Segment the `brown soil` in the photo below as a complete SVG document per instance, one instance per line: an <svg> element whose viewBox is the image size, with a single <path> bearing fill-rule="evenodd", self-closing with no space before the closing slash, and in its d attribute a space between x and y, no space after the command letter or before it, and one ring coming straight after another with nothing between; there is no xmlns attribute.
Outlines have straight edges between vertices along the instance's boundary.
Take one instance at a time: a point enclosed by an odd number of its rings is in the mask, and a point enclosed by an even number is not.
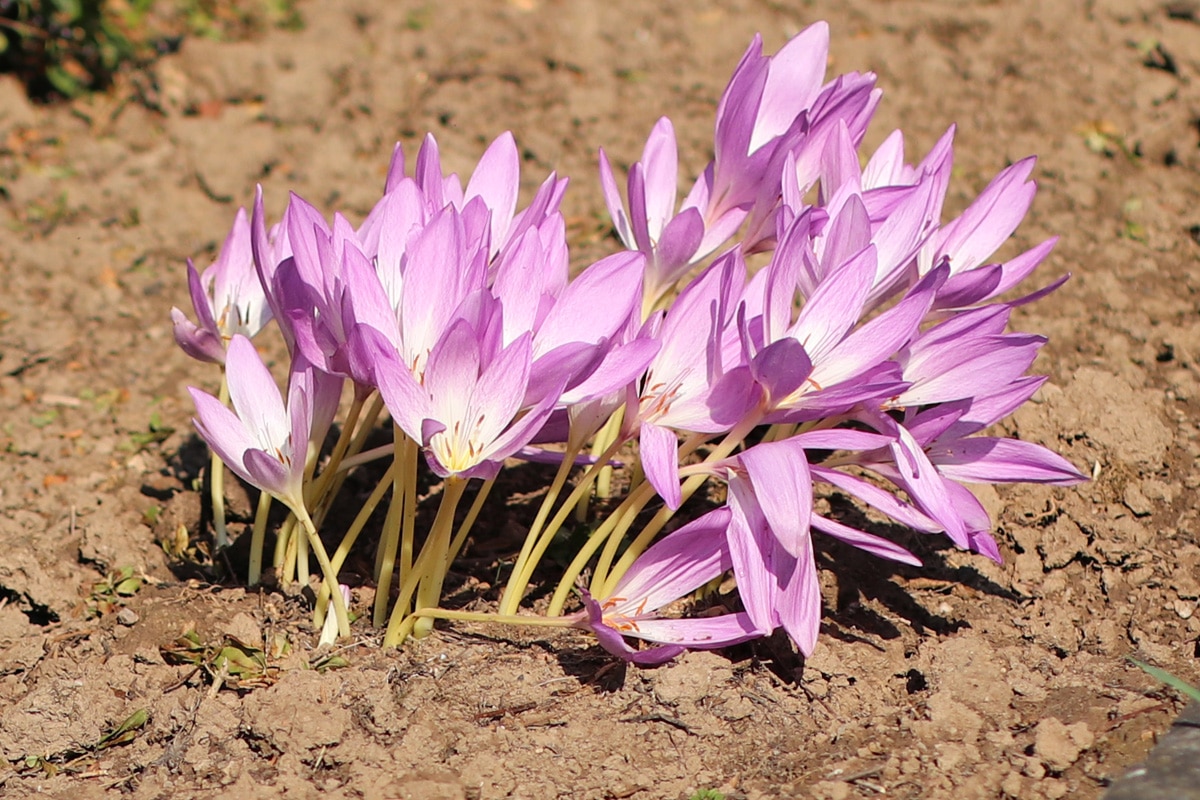
<svg viewBox="0 0 1200 800"><path fill-rule="evenodd" d="M1200 469L1200 28L1195 4L1116 0L1081 3L850 0L818 3L517 0L420 5L358 0L300 5L307 29L234 44L195 40L108 94L49 109L28 105L13 80L0 80L0 203L7 232L0 242L0 442L0 795L17 798L318 796L358 798L687 798L706 788L734 797L1089 798L1149 749L1178 706L1123 657L1134 653L1196 683L1200 650ZM1036 152L1041 193L1012 250L1057 234L1063 239L1039 279L1075 273L1054 297L1017 313L1018 327L1052 336L1038 366L1052 381L1007 428L1058 450L1096 478L1079 489L1002 488L985 496L998 522L1004 565L909 536L928 566L897 569L832 548L826 553L824 634L814 656L802 663L779 641L689 656L653 671L615 665L584 636L455 624L398 651L383 652L363 621L340 669L305 669L319 658L302 596L247 592L215 577L243 568L238 555L207 563L197 478L205 457L189 427L188 383L212 387L216 376L175 349L166 311L186 302L183 259L210 261L234 214L261 181L274 216L292 188L323 207L362 215L379 193L392 144L435 132L449 166L465 171L497 132L515 131L530 190L552 168L574 177L566 209L579 258L611 249L593 161L598 145L628 164L659 114L674 118L685 168L695 173L706 159L716 98L752 33L762 30L771 51L804 25L823 16L833 24L832 70L874 69L886 94L869 144L902 126L917 153L958 122L953 206L960 209L1004 164ZM231 637L266 650L269 669L214 685L206 672L164 662L160 649L193 627L205 644ZM504 546L480 541L464 592L485 605ZM144 581L128 598L95 585L125 566ZM142 709L149 721L101 749L101 737ZM251 507L233 487L234 534L241 532ZM354 606L371 601L365 581Z"/></svg>

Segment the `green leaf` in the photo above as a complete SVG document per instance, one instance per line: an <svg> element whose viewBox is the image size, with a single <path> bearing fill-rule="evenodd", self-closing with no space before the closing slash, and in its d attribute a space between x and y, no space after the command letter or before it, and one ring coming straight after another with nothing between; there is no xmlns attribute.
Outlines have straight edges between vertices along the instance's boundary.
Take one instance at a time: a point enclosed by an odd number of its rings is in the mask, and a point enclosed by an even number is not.
<svg viewBox="0 0 1200 800"><path fill-rule="evenodd" d="M331 655L318 659L310 663L309 667L314 670L323 673L329 670L346 668L350 666L349 661L340 655Z"/></svg>
<svg viewBox="0 0 1200 800"><path fill-rule="evenodd" d="M138 730L146 724L149 718L148 709L138 709L113 730L101 738L94 748L96 750L101 750L112 746L126 743L136 738Z"/></svg>
<svg viewBox="0 0 1200 800"><path fill-rule="evenodd" d="M75 97L83 91L84 87L80 82L62 67L58 65L52 65L47 68L46 73L46 77L57 91L68 97Z"/></svg>
<svg viewBox="0 0 1200 800"><path fill-rule="evenodd" d="M213 670L218 672L224 669L232 676L239 677L257 677L262 675L266 672L267 664L264 652L260 649L247 644L231 636L226 636L225 645L213 660Z"/></svg>
<svg viewBox="0 0 1200 800"><path fill-rule="evenodd" d="M83 8L81 0L54 0L53 4L58 12L66 17L73 22L78 21L83 15Z"/></svg>
<svg viewBox="0 0 1200 800"><path fill-rule="evenodd" d="M138 592L142 586L141 580L137 578L128 578L117 583L114 589L115 593L120 596L127 597L132 596Z"/></svg>
<svg viewBox="0 0 1200 800"><path fill-rule="evenodd" d="M1171 673L1128 656L1127 660L1144 671L1150 676L1172 688L1196 702L1200 702L1200 689L1189 684Z"/></svg>

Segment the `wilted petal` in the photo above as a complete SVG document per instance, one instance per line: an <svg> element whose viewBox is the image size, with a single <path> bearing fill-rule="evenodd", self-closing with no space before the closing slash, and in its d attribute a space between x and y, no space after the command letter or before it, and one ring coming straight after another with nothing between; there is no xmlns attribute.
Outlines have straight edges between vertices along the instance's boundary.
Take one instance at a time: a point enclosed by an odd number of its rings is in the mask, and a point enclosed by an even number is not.
<svg viewBox="0 0 1200 800"><path fill-rule="evenodd" d="M587 618L576 625L590 631L595 635L599 644L609 653L623 659L644 666L656 666L671 660L685 652L686 647L678 644L656 647L640 650L630 646L624 637L623 633L605 623L602 609L599 603L589 595L584 595L584 601Z"/></svg>

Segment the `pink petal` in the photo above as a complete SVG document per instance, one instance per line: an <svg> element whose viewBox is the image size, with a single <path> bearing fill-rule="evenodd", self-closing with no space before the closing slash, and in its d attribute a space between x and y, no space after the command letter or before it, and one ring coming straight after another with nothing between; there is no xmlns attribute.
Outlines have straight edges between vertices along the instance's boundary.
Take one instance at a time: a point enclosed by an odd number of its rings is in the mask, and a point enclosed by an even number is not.
<svg viewBox="0 0 1200 800"><path fill-rule="evenodd" d="M250 434L262 449L270 449L282 445L289 435L290 426L281 394L274 378L258 354L250 340L240 335L235 335L230 342L226 358L226 371L231 402L234 409Z"/></svg>
<svg viewBox="0 0 1200 800"><path fill-rule="evenodd" d="M763 513L773 533L786 552L798 558L809 545L809 527L813 504L812 485L808 462L802 446L791 440L754 445L737 456L746 470Z"/></svg>
<svg viewBox="0 0 1200 800"><path fill-rule="evenodd" d="M504 241L515 210L520 182L519 168L520 164L518 152L512 132L505 132L495 139L482 156L467 185L464 195L465 202L477 196L482 198L491 212L491 240L493 252L497 251Z"/></svg>
<svg viewBox="0 0 1200 800"><path fill-rule="evenodd" d="M639 452L642 465L648 480L669 508L676 509L682 504L682 495L678 473L678 440L673 430L650 423L645 423L640 427L639 440Z"/></svg>

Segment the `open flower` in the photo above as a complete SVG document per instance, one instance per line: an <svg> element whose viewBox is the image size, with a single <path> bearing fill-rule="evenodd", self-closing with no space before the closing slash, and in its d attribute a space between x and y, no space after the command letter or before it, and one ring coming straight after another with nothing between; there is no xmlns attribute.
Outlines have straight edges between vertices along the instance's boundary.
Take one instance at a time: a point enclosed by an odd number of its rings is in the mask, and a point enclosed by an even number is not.
<svg viewBox="0 0 1200 800"><path fill-rule="evenodd" d="M616 585L610 596L598 599L584 593L585 609L576 616L575 626L593 632L604 649L626 660L643 665L656 665L671 660L687 649L712 649L731 645L764 635L767 631L756 627L745 612L697 618L668 618L659 616L660 609L688 595L732 566L724 534L730 518L729 509L717 509L679 529L655 544L639 557ZM626 642L627 637L654 643L653 647L639 650Z"/></svg>
<svg viewBox="0 0 1200 800"><path fill-rule="evenodd" d="M897 562L919 565L919 560L905 549L879 537L816 514L813 509L813 471L805 450L857 450L877 447L889 441L887 436L847 429L809 431L786 440L755 445L715 467L728 480L730 520L726 533L740 595L754 626L768 631L781 625L804 655L811 655L818 635L822 607L811 533L813 528L873 554Z"/></svg>
<svg viewBox="0 0 1200 800"><path fill-rule="evenodd" d="M413 375L383 335L366 325L355 327L353 357L372 365L380 394L397 424L425 449L428 463L437 474L489 479L496 476L503 460L528 444L549 417L570 374L562 376L557 384L544 386L539 396L526 400L532 357L531 336L528 332L506 347L498 350L494 339L462 317L453 323L430 352L420 379Z"/></svg>
<svg viewBox="0 0 1200 800"><path fill-rule="evenodd" d="M199 360L224 364L226 344L236 334L252 338L270 321L272 314L256 272L252 250L250 225L244 208L239 208L232 227L215 262L202 273L198 273L190 259L187 265L189 290L193 306L200 324L192 323L180 309L172 308L171 315L176 341L187 354Z"/></svg>
<svg viewBox="0 0 1200 800"><path fill-rule="evenodd" d="M289 389L286 407L273 377L262 361L250 340L241 335L235 335L230 342L226 363L232 411L208 393L189 387L196 409L195 425L201 437L231 470L249 483L270 494L290 507L303 506L302 484L312 412L310 383L303 373L295 373Z"/></svg>

